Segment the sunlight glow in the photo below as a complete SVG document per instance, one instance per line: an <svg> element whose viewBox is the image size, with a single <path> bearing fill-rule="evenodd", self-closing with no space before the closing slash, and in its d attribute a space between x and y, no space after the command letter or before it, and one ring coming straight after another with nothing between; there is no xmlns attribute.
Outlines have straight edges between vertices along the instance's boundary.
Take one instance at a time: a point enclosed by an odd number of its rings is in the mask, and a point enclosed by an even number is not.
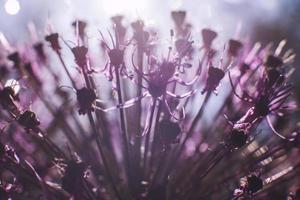
<svg viewBox="0 0 300 200"><path fill-rule="evenodd" d="M7 0L4 6L5 7L5 11L10 15L16 15L19 11L20 9L20 5L18 0Z"/></svg>
<svg viewBox="0 0 300 200"><path fill-rule="evenodd" d="M119 14L125 12L131 12L134 14L142 12L146 7L146 0L125 0L127 1L121 0L103 0L102 3L102 5L106 13L110 15L114 15Z"/></svg>
<svg viewBox="0 0 300 200"><path fill-rule="evenodd" d="M21 88L20 84L17 80L11 79L10 79L6 81L5 86L6 87L10 87L14 90L15 94L17 94Z"/></svg>

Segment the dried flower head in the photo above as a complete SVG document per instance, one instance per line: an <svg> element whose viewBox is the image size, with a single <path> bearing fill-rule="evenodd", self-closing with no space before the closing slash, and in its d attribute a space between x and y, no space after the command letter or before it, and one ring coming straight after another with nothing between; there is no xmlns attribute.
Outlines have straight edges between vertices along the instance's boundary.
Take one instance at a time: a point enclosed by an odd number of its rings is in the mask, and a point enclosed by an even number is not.
<svg viewBox="0 0 300 200"><path fill-rule="evenodd" d="M242 38L223 41L223 37L216 38L221 34L211 29L202 29L201 34L195 34L197 26L187 22L187 11L172 11L171 16L175 27L162 27L158 30L148 26L149 22L140 20L129 22L122 14L110 17L113 31L99 32L99 45L94 45L94 39L87 36L87 21L77 20L71 24L75 30L76 44L67 39L60 45L60 35L69 35L64 33L52 33L44 37L63 68L59 68L36 34L31 30L32 42L17 48L5 41L5 37L0 34L0 79L0 199L71 199L94 200L98 199L115 200L137 199L141 200L250 199L264 199L279 188L293 192L292 199L300 196L292 189L298 187L299 163L299 127L295 126L296 117L290 115L296 106L292 98L293 87L289 80L293 70L292 63L296 57L292 50L282 51L286 41L281 41L277 47L250 42ZM232 185L240 179L240 185L232 193ZM77 71L72 69L71 59L75 61ZM102 53L96 53L95 48L100 45ZM76 93L76 103L72 99L72 91ZM62 50L68 47L71 57ZM169 33L169 39L164 38L164 33ZM220 95L211 95L218 90ZM280 137L272 137L272 132Z"/></svg>

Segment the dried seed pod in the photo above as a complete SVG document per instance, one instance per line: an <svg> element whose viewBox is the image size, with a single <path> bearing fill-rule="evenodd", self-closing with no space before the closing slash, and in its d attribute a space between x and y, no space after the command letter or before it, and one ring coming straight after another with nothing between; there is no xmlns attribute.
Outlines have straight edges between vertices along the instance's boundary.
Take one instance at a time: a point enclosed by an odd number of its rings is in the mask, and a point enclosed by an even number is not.
<svg viewBox="0 0 300 200"><path fill-rule="evenodd" d="M273 55L269 55L266 60L265 63L265 64L267 68L271 68L275 69L280 67L284 64L283 63L282 59Z"/></svg>
<svg viewBox="0 0 300 200"><path fill-rule="evenodd" d="M152 97L156 98L161 96L166 93L166 89L168 84L169 79L174 75L176 69L176 65L174 63L170 62L166 62L164 61L160 66L160 68L152 74L149 80L149 85L148 90Z"/></svg>
<svg viewBox="0 0 300 200"><path fill-rule="evenodd" d="M269 99L263 96L260 98L259 98L254 107L254 112L260 116L264 116L268 115L269 111L270 113L269 103Z"/></svg>
<svg viewBox="0 0 300 200"><path fill-rule="evenodd" d="M172 18L174 22L177 27L182 27L183 24L185 20L186 16L186 11L185 11L179 10L181 11L172 11L171 14Z"/></svg>
<svg viewBox="0 0 300 200"><path fill-rule="evenodd" d="M248 137L248 135L244 132L246 131L234 129L232 130L231 130L230 134L227 139L226 144L228 145L230 149L238 149L245 145L247 141Z"/></svg>
<svg viewBox="0 0 300 200"><path fill-rule="evenodd" d="M19 97L18 94L16 94L14 89L11 87L5 87L1 90L0 91L0 100L1 104L3 103L4 105L12 103L14 101L19 101Z"/></svg>
<svg viewBox="0 0 300 200"><path fill-rule="evenodd" d="M76 91L76 94L79 107L79 114L85 114L89 111L94 111L93 105L94 105L96 98L96 94L94 90L84 87Z"/></svg>
<svg viewBox="0 0 300 200"><path fill-rule="evenodd" d="M257 176L255 175L249 175L247 178L247 183L246 187L247 191L251 192L249 193L254 193L262 189L263 187L263 180Z"/></svg>
<svg viewBox="0 0 300 200"><path fill-rule="evenodd" d="M30 130L37 128L40 124L40 122L37 117L35 113L29 110L27 110L23 112L19 117L17 121L18 121L20 125L24 127L25 129L29 131Z"/></svg>
<svg viewBox="0 0 300 200"><path fill-rule="evenodd" d="M75 61L78 66L82 67L86 66L87 62L87 56L88 48L84 46L77 46L71 49L73 54L75 58Z"/></svg>
<svg viewBox="0 0 300 200"><path fill-rule="evenodd" d="M119 66L123 64L124 62L124 51L119 49L113 49L108 52L108 53L111 65L115 66Z"/></svg>
<svg viewBox="0 0 300 200"><path fill-rule="evenodd" d="M58 37L59 39L59 37L58 33L53 33L51 34L46 36L45 39L47 41L50 43L51 47L54 51L59 52L61 48L59 42Z"/></svg>
<svg viewBox="0 0 300 200"><path fill-rule="evenodd" d="M282 84L283 83L285 79L284 77L278 70L274 69L267 69L266 71L268 82L269 87L271 87L275 84L274 83L278 84Z"/></svg>
<svg viewBox="0 0 300 200"><path fill-rule="evenodd" d="M236 57L238 54L240 50L243 46L243 45L240 41L231 39L230 41L229 39L229 42L228 53L232 56Z"/></svg>
<svg viewBox="0 0 300 200"><path fill-rule="evenodd" d="M21 58L19 53L17 52L13 52L15 53L12 53L7 56L8 60L12 61L14 64L14 66L15 68L19 68L21 63Z"/></svg>
<svg viewBox="0 0 300 200"><path fill-rule="evenodd" d="M215 40L216 36L217 38L217 33L214 31L210 29L204 29L200 32L202 33L203 46L206 48L210 48L212 44L213 40Z"/></svg>
<svg viewBox="0 0 300 200"><path fill-rule="evenodd" d="M65 169L64 175L62 179L62 188L71 194L77 194L81 192L80 188L83 186L84 175L86 170L87 166L84 162L78 161L78 162L73 160L67 163L67 167Z"/></svg>
<svg viewBox="0 0 300 200"><path fill-rule="evenodd" d="M124 17L123 15L116 15L112 17L111 18L111 19L114 24L118 24L118 25L122 24L122 21Z"/></svg>
<svg viewBox="0 0 300 200"><path fill-rule="evenodd" d="M213 67L209 67L208 73L208 77L207 78L205 87L201 93L203 94L207 91L210 92L215 91L220 82L223 78L225 76L225 72L222 69Z"/></svg>
<svg viewBox="0 0 300 200"><path fill-rule="evenodd" d="M19 113L18 108L15 103L14 101L19 101L18 93L17 95L15 92L15 90L11 87L6 87L1 90L0 91L0 103L3 108L4 109L13 114L16 115Z"/></svg>
<svg viewBox="0 0 300 200"><path fill-rule="evenodd" d="M34 43L33 47L37 55L40 60L40 61L45 62L46 58L46 55L44 50L44 46L42 42L39 42L35 44Z"/></svg>
<svg viewBox="0 0 300 200"><path fill-rule="evenodd" d="M151 82L150 80L148 90L151 96L155 98L161 97L165 92L166 91L166 87L167 87L165 83L163 82L162 81L159 77L152 77Z"/></svg>

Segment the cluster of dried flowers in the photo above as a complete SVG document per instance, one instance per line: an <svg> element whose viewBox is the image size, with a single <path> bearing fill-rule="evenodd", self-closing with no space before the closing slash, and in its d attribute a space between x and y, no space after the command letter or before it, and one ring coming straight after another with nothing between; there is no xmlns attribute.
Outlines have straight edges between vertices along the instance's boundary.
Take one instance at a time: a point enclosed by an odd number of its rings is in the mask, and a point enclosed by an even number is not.
<svg viewBox="0 0 300 200"><path fill-rule="evenodd" d="M145 26L141 19L132 23L130 28L122 24L123 16L112 17L113 29L106 37L99 32L101 54L95 56L89 52L85 21L76 20L73 24L77 40L76 45L62 39L62 34L51 32L45 36L45 41L34 41L22 47L12 47L1 34L0 61L1 66L0 105L1 128L0 141L0 199L79 199L116 199L120 200L139 199L151 200L238 199L276 199L273 194L279 191L282 195L280 199L299 199L299 152L300 142L299 131L295 123L286 120L295 107L291 99L292 86L288 80L294 69L291 65L295 56L292 50L284 51L285 40L276 45L248 44L235 39L228 40L219 51L214 48L218 34L210 29L203 29L198 36L194 36L196 41L200 38L200 46L192 40L193 26L186 21L186 11L175 11L171 13L175 28L170 30L170 39L166 45L155 30ZM70 48L77 71L66 61L62 46ZM104 67L98 67L97 58L103 63ZM58 67L53 60L59 61L62 67Z"/></svg>

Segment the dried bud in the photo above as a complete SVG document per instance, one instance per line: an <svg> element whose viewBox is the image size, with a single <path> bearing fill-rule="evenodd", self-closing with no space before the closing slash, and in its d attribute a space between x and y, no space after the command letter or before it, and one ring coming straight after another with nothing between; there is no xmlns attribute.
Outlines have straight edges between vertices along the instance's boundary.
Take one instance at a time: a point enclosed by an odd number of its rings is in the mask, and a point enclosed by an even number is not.
<svg viewBox="0 0 300 200"><path fill-rule="evenodd" d="M285 79L283 75L277 70L272 68L273 69L267 69L266 73L267 75L268 82L268 86L271 87L276 83L277 84L282 84Z"/></svg>
<svg viewBox="0 0 300 200"><path fill-rule="evenodd" d="M240 50L243 46L243 44L239 41L231 39L230 41L229 39L229 42L228 53L233 56L237 56Z"/></svg>
<svg viewBox="0 0 300 200"><path fill-rule="evenodd" d="M18 120L19 124L25 128L27 130L31 130L36 128L40 125L40 121L37 118L35 113L29 110L24 111L19 117Z"/></svg>
<svg viewBox="0 0 300 200"><path fill-rule="evenodd" d="M269 99L265 96L263 96L258 99L258 100L255 104L254 108L254 112L259 116L264 116L268 115L270 111L269 104Z"/></svg>
<svg viewBox="0 0 300 200"><path fill-rule="evenodd" d="M16 115L17 115L18 111L19 112L17 107L14 102L15 101L19 101L18 93L17 95L12 87L6 87L1 90L0 91L0 103L3 108L12 113Z"/></svg>
<svg viewBox="0 0 300 200"><path fill-rule="evenodd" d="M254 175L251 175L247 177L247 185L246 187L249 192L254 193L262 189L263 187L263 183L262 179Z"/></svg>
<svg viewBox="0 0 300 200"><path fill-rule="evenodd" d="M21 58L19 53L18 52L14 52L14 53L9 54L7 58L8 58L8 60L12 61L14 63L14 67L19 68L19 67L21 63Z"/></svg>
<svg viewBox="0 0 300 200"><path fill-rule="evenodd" d="M207 78L205 87L201 93L203 94L204 93L207 91L210 92L214 91L219 84L222 79L225 75L225 73L222 69L213 67L209 67L208 73L208 77Z"/></svg>
<svg viewBox="0 0 300 200"><path fill-rule="evenodd" d="M77 99L79 106L79 114L85 114L89 111L94 111L93 105L95 102L96 98L96 94L94 90L84 87L81 89L77 90Z"/></svg>
<svg viewBox="0 0 300 200"><path fill-rule="evenodd" d="M45 39L45 40L49 42L51 46L54 51L59 52L61 48L59 42L58 37L59 39L59 37L58 33L53 33L51 34L46 36Z"/></svg>
<svg viewBox="0 0 300 200"><path fill-rule="evenodd" d="M152 77L149 83L149 87L148 88L149 92L152 97L157 98L163 95L166 91L166 86L167 88L165 81L166 80L162 80L161 77L157 76L153 76L155 77Z"/></svg>
<svg viewBox="0 0 300 200"><path fill-rule="evenodd" d="M181 27L183 24L185 20L186 16L186 11L172 11L171 14L172 18L175 23L176 26Z"/></svg>
<svg viewBox="0 0 300 200"><path fill-rule="evenodd" d="M122 23L122 21L124 17L123 15L116 15L112 17L111 18L112 22L117 25L121 25Z"/></svg>
<svg viewBox="0 0 300 200"><path fill-rule="evenodd" d="M15 91L12 87L7 87L3 88L0 92L0 100L1 104L4 103L4 104L8 104L12 103L13 100L19 101L18 93L17 95Z"/></svg>
<svg viewBox="0 0 300 200"><path fill-rule="evenodd" d="M110 63L114 66L118 66L123 64L124 62L124 51L117 49L113 49L109 51L108 54L110 59Z"/></svg>
<svg viewBox="0 0 300 200"><path fill-rule="evenodd" d="M217 33L215 31L208 29L204 29L200 32L202 33L203 44L205 48L210 48L214 39L217 37Z"/></svg>
<svg viewBox="0 0 300 200"><path fill-rule="evenodd" d="M39 59L44 62L46 60L46 56L44 50L43 43L41 42L34 44L33 47Z"/></svg>
<svg viewBox="0 0 300 200"><path fill-rule="evenodd" d="M282 66L283 64L283 63L282 59L273 55L269 55L266 60L265 64L267 68L277 68Z"/></svg>
<svg viewBox="0 0 300 200"><path fill-rule="evenodd" d="M87 48L84 46L77 46L73 48L72 47L72 52L75 58L75 62L76 62L78 66L82 67L86 66L87 62L87 58L86 55L87 57L88 48Z"/></svg>
<svg viewBox="0 0 300 200"><path fill-rule="evenodd" d="M67 165L64 175L62 179L62 188L71 194L77 194L81 192L81 188L83 183L84 178L84 174L87 167L87 165L83 162L70 161Z"/></svg>
<svg viewBox="0 0 300 200"><path fill-rule="evenodd" d="M234 129L232 130L231 130L230 134L227 140L227 142L226 142L230 149L238 149L245 145L247 141L248 137L248 135L244 132L246 131Z"/></svg>
<svg viewBox="0 0 300 200"><path fill-rule="evenodd" d="M83 39L84 41L85 31L87 24L86 22L79 20L77 20L73 22L72 25L74 27L75 31L76 34L77 32L78 31L78 34L82 41ZM78 26L78 30L77 29Z"/></svg>

